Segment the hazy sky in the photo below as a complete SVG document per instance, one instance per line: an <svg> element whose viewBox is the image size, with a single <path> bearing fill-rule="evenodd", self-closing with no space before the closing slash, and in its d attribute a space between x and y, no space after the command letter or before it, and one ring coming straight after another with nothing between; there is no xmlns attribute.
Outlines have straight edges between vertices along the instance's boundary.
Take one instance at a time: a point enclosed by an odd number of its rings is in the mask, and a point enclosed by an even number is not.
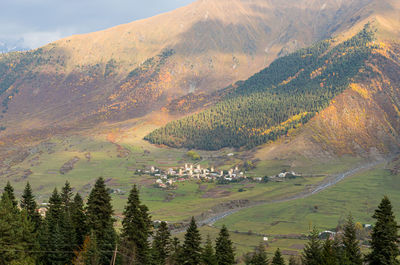
<svg viewBox="0 0 400 265"><path fill-rule="evenodd" d="M86 33L103 29L166 12L193 2L195 0L0 0L0 39L6 40L23 38L25 45L32 49L50 42L73 34L82 33Z"/></svg>

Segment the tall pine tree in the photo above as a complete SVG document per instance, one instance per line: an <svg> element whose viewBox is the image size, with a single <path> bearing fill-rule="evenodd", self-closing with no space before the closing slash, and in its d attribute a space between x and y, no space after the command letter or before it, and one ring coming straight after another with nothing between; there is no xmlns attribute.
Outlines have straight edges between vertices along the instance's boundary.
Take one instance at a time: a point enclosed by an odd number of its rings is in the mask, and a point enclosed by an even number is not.
<svg viewBox="0 0 400 265"><path fill-rule="evenodd" d="M268 265L269 263L265 247L265 246L262 241L256 248L254 252L252 253L247 253L244 258L245 264L248 265Z"/></svg>
<svg viewBox="0 0 400 265"><path fill-rule="evenodd" d="M230 238L229 233L225 225L223 225L216 240L216 254L217 264L220 265L230 265L235 263L235 257L234 253L233 244Z"/></svg>
<svg viewBox="0 0 400 265"><path fill-rule="evenodd" d="M55 188L49 200L48 210L47 210L45 219L41 230L40 243L42 250L45 254L43 258L44 264L53 264L60 265L70 263L71 253L66 253L65 249L67 245L71 244L71 242L65 241L64 238L65 234L63 233L64 217L64 213L62 205L62 201L61 197L56 188Z"/></svg>
<svg viewBox="0 0 400 265"><path fill-rule="evenodd" d="M38 211L38 207L29 182L27 182L23 192L20 204L21 209L25 209L27 213L29 219L33 222L35 226L35 231L39 228L41 220L41 217Z"/></svg>
<svg viewBox="0 0 400 265"><path fill-rule="evenodd" d="M368 255L366 259L369 265L398 265L400 261L396 260L396 259L399 254L398 241L398 228L389 198L385 196L376 210L373 216L376 220L376 223L373 229L371 236L371 244L372 252Z"/></svg>
<svg viewBox="0 0 400 265"><path fill-rule="evenodd" d="M66 208L67 211L69 211L70 207L71 207L73 195L72 188L70 185L71 184L67 181L66 181L63 187L60 195L61 197L63 207Z"/></svg>
<svg viewBox="0 0 400 265"><path fill-rule="evenodd" d="M192 217L188 228L185 234L185 237L184 242L182 248L181 256L180 260L182 265L197 265L201 264L201 255L202 251L201 246L201 236L196 223L194 217Z"/></svg>
<svg viewBox="0 0 400 265"><path fill-rule="evenodd" d="M319 234L315 227L309 236L309 240L306 245L303 251L303 264L306 265L320 265L322 261L322 254L321 243L319 239Z"/></svg>
<svg viewBox="0 0 400 265"><path fill-rule="evenodd" d="M171 245L171 252L167 262L168 265L180 265L180 260L182 249L182 247L178 238L176 237L175 236L172 240Z"/></svg>
<svg viewBox="0 0 400 265"><path fill-rule="evenodd" d="M85 238L88 234L87 224L86 219L86 215L85 213L83 200L79 193L76 193L75 197L74 197L71 209L71 217L72 225L74 229L75 233L75 236L76 244L81 247L84 242Z"/></svg>
<svg viewBox="0 0 400 265"><path fill-rule="evenodd" d="M218 265L211 239L209 235L207 235L207 237L202 253L202 264L207 265Z"/></svg>
<svg viewBox="0 0 400 265"><path fill-rule="evenodd" d="M73 259L74 255L73 251L79 248L76 242L76 238L75 229L73 224L71 212L72 210L72 195L73 197L72 189L68 181L66 181L64 186L60 195L61 200L62 214L62 220L60 223L60 230L62 237L63 242L68 242L68 244L64 244L63 249L67 260L71 261Z"/></svg>
<svg viewBox="0 0 400 265"><path fill-rule="evenodd" d="M363 263L361 252L359 245L359 242L356 237L356 229L354 221L352 216L350 215L349 215L346 221L344 228L343 242L344 250L344 255L345 259L349 262L350 265L362 265Z"/></svg>
<svg viewBox="0 0 400 265"><path fill-rule="evenodd" d="M325 241L322 247L321 258L321 265L345 265L343 264L338 263L337 258L337 257L334 246L333 245L333 241L328 237Z"/></svg>
<svg viewBox="0 0 400 265"><path fill-rule="evenodd" d="M30 252L38 252L38 244L35 242L36 238L34 231L34 226L28 218L25 210L23 211L15 211L14 201L10 199L7 192L4 192L1 200L0 201L0 265L16 264L33 265L36 263L36 256Z"/></svg>
<svg viewBox="0 0 400 265"><path fill-rule="evenodd" d="M272 261L271 265L285 265L285 262L283 258L279 248L278 248L275 253Z"/></svg>
<svg viewBox="0 0 400 265"><path fill-rule="evenodd" d="M98 249L100 253L100 260L99 264L109 265L115 248L116 240L116 233L113 226L114 220L112 216L113 212L110 195L105 185L104 179L100 177L96 182L94 188L92 189L88 199L86 213L87 211L87 221L88 229L93 231L96 237L96 241Z"/></svg>
<svg viewBox="0 0 400 265"><path fill-rule="evenodd" d="M129 260L133 260L135 264L144 265L149 264L150 256L150 249L149 240L152 230L152 224L151 219L148 213L148 208L140 202L139 196L139 192L135 184L128 197L128 201L123 214L124 218L122 222L122 233L121 235L124 255L129 257Z"/></svg>
<svg viewBox="0 0 400 265"><path fill-rule="evenodd" d="M161 222L153 239L152 246L152 261L154 265L162 265L166 264L166 262L170 254L172 246L171 245L171 235L168 227L166 222Z"/></svg>
<svg viewBox="0 0 400 265"><path fill-rule="evenodd" d="M5 187L4 186L4 191L2 195L2 199L4 199L7 194L8 199L12 202L12 203L15 209L17 209L18 203L15 197L14 190L14 189L11 185L9 181L7 181L7 183Z"/></svg>

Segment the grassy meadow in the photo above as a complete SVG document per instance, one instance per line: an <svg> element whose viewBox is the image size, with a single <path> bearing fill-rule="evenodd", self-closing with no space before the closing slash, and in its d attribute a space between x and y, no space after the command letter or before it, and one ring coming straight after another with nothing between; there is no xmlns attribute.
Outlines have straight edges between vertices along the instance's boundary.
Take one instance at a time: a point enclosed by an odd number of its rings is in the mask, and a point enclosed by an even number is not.
<svg viewBox="0 0 400 265"><path fill-rule="evenodd" d="M293 201L278 203L261 205L246 209L232 215L216 223L217 228L226 223L230 230L236 230L246 232L251 228L253 232L258 233L274 235L285 234L308 234L310 227L316 226L319 230L334 229L337 225L339 220L344 219L350 212L358 223L371 224L374 222L371 216L384 195L388 195L394 206L395 213L400 217L400 175L391 175L390 171L385 169L382 164L372 170L353 176L322 192L309 197Z"/></svg>
<svg viewBox="0 0 400 265"><path fill-rule="evenodd" d="M180 222L203 213L208 214L211 210L218 211L220 204L236 200L247 200L264 204L244 209L217 222L212 226L204 226L200 228L203 238L208 234L215 238L222 224L226 224L231 233L238 256L254 249L262 240L265 234L269 238L267 251L271 254L279 247L286 256L299 253L306 240L292 238L300 235L308 234L310 227L315 225L319 230L333 229L341 219L351 212L357 221L363 223L373 223L371 215L384 194L389 195L395 207L396 214L400 215L400 176L393 175L382 164L371 170L354 175L319 193L303 199L277 203L273 202L302 192L318 184L328 176L343 172L363 162L360 158L343 157L324 163L299 157L294 160L278 160L258 161L255 168L247 174L251 176L270 176L286 170L292 170L303 175L302 177L282 182L256 183L249 182L220 185L213 183L202 183L194 180L179 183L176 190L164 190L154 187L155 178L147 175L136 175L135 170L156 166L162 168L177 167L191 161L185 156L188 150L180 149L160 148L141 140L145 131L82 134L73 136L58 136L30 148L29 153L21 162L12 164L8 172L0 176L3 187L8 179L15 188L19 197L26 182L30 181L39 202L46 202L56 186L59 190L67 179L82 195L87 196L97 178L101 176L105 179L108 187L121 190L123 194L111 194L116 215L120 216L126 203L128 192L133 184L139 184L142 201L149 207L153 220L166 220L170 222ZM213 165L222 170L229 169L249 159L248 152L224 149L213 152L198 152L203 159L199 162L203 167ZM79 158L69 171L61 175L60 170L66 162ZM175 235L182 238L184 233Z"/></svg>

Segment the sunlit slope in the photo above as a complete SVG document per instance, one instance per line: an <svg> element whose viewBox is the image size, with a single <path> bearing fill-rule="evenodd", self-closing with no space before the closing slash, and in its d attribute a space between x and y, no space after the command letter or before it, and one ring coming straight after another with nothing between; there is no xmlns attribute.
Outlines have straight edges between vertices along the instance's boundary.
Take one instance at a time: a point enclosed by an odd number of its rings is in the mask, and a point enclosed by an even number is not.
<svg viewBox="0 0 400 265"><path fill-rule="evenodd" d="M148 135L146 139L153 143L171 146L213 150L225 147L245 147L249 148L275 140L305 123L326 107L333 98L343 92L355 77L361 72L366 70L366 62L373 53L375 34L368 24L365 29L345 42L336 44L334 40L326 40L274 61L269 67L256 74L241 84L213 107L200 113L172 122Z"/></svg>
<svg viewBox="0 0 400 265"><path fill-rule="evenodd" d="M148 135L146 139L154 143L172 146L213 150L225 147L244 147L249 148L271 142L288 135L295 134L290 138L296 144L270 149L266 153L273 152L270 156L260 156L264 159L292 155L295 150L302 154L318 155L325 152L327 155L362 154L377 156L397 151L399 146L398 135L400 131L399 122L399 75L400 71L399 46L396 42L384 42L375 28L367 25L366 29L344 42L337 40L321 42L313 46L277 60L269 67L242 83L220 102L208 110L180 120L172 122ZM302 133L297 132L304 124L308 125L301 129Z"/></svg>
<svg viewBox="0 0 400 265"><path fill-rule="evenodd" d="M202 91L213 91L224 87L240 79L245 79L266 66L277 57L354 27L361 29L363 21L371 17L371 1L352 0L348 1L332 0L328 1L306 0L297 1L259 0L252 1L236 0L200 0L190 5L168 13L93 33L66 38L30 52L3 55L0 59L0 93L2 117L0 126L8 128L2 133L12 134L16 131L59 125L84 123L86 127L104 120L122 120L143 115L155 109L159 109L173 99L191 92ZM381 1L377 2L381 10L388 10Z"/></svg>

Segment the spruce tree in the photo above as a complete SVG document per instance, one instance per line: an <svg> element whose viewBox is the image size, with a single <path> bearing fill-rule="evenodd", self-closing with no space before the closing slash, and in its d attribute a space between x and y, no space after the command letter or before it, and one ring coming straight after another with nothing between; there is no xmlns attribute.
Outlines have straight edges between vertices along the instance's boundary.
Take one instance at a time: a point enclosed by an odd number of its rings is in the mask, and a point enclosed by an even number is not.
<svg viewBox="0 0 400 265"><path fill-rule="evenodd" d="M139 197L139 193L135 184L132 189L128 198L128 201L123 214L124 218L122 222L122 232L121 236L124 247L124 249L129 251L124 251L126 256L135 261L136 264L145 265L149 264L150 256L149 236L151 235L152 224L151 219L148 213L148 208L144 205L141 204Z"/></svg>
<svg viewBox="0 0 400 265"><path fill-rule="evenodd" d="M84 242L85 238L88 234L88 232L86 220L86 215L84 209L84 204L82 198L79 193L77 193L74 198L71 209L71 217L72 225L74 229L75 233L75 236L76 244L81 247Z"/></svg>
<svg viewBox="0 0 400 265"><path fill-rule="evenodd" d="M20 211L15 211L15 206L13 202L9 197L9 193L4 192L1 200L0 201L0 265L17 264L35 264L35 256L29 252L38 250L36 246L35 239L34 226L27 217L26 211L18 212Z"/></svg>
<svg viewBox="0 0 400 265"><path fill-rule="evenodd" d="M67 181L66 181L63 187L60 195L61 197L63 207L66 208L66 209L68 212L70 208L72 203L73 194L72 189L69 182Z"/></svg>
<svg viewBox="0 0 400 265"><path fill-rule="evenodd" d="M62 214L62 218L60 224L60 230L62 237L63 242L68 242L68 244L64 244L63 249L65 255L65 259L69 261L73 259L74 255L73 251L78 249L78 245L76 241L76 237L75 228L73 224L72 217L72 195L73 197L72 189L68 181L66 181L62 189L60 196L61 200Z"/></svg>
<svg viewBox="0 0 400 265"><path fill-rule="evenodd" d="M49 199L48 208L46 214L46 220L50 225L51 226L60 223L60 219L62 218L62 203L61 198L58 192L57 188L55 188L52 194Z"/></svg>
<svg viewBox="0 0 400 265"><path fill-rule="evenodd" d="M223 225L216 240L216 245L215 249L216 249L215 253L218 265L230 265L235 263L235 258L234 253L233 244L230 238L229 233L225 225Z"/></svg>
<svg viewBox="0 0 400 265"><path fill-rule="evenodd" d="M333 245L333 241L328 237L325 241L322 247L321 258L321 265L344 265L338 263L336 254L335 249Z"/></svg>
<svg viewBox="0 0 400 265"><path fill-rule="evenodd" d="M321 243L319 239L319 234L315 227L309 236L309 240L306 245L303 251L303 264L306 265L320 265L322 261L322 254Z"/></svg>
<svg viewBox="0 0 400 265"><path fill-rule="evenodd" d="M161 222L153 239L152 246L152 262L156 265L162 265L166 264L167 258L169 257L171 250L171 235L168 227L166 222Z"/></svg>
<svg viewBox="0 0 400 265"><path fill-rule="evenodd" d="M114 220L112 216L113 212L110 195L105 185L104 179L100 177L96 182L94 187L91 191L88 199L86 213L87 211L87 228L93 231L96 237L96 241L98 249L100 253L100 260L99 264L109 264L112 257L116 242L116 233L113 226Z"/></svg>
<svg viewBox="0 0 400 265"><path fill-rule="evenodd" d="M332 250L336 260L337 264L344 265L348 264L350 262L345 254L344 247L342 240L342 237L338 235L337 234L332 242Z"/></svg>
<svg viewBox="0 0 400 265"><path fill-rule="evenodd" d="M283 258L279 248L275 251L275 252L271 265L285 265L285 262Z"/></svg>
<svg viewBox="0 0 400 265"><path fill-rule="evenodd" d="M349 264L354 265L362 265L363 263L361 252L359 245L359 242L356 237L356 229L354 221L352 216L350 215L349 215L346 221L344 228L343 242L344 248L344 254L345 258L349 261Z"/></svg>
<svg viewBox="0 0 400 265"><path fill-rule="evenodd" d="M399 254L398 241L398 227L392 210L392 206L389 198L385 196L376 210L373 216L376 220L376 222L371 235L371 244L372 252L368 255L366 259L369 265L398 265L400 261L396 260L396 259Z"/></svg>
<svg viewBox="0 0 400 265"><path fill-rule="evenodd" d="M182 256L181 251L182 253L182 247L178 238L176 237L174 237L171 242L171 252L167 262L168 265L180 265L180 257Z"/></svg>
<svg viewBox="0 0 400 265"><path fill-rule="evenodd" d="M201 236L197 227L194 217L192 217L188 228L186 232L181 254L181 264L190 265L197 265L201 264L201 255L202 251L201 246Z"/></svg>
<svg viewBox="0 0 400 265"><path fill-rule="evenodd" d="M202 253L202 264L207 265L216 265L218 264L217 261L214 251L214 246L213 248L212 242L209 235L208 234Z"/></svg>
<svg viewBox="0 0 400 265"><path fill-rule="evenodd" d="M53 226L51 230L52 230L49 234L48 242L48 246L42 246L42 251L46 251L48 264L61 265L67 264L71 261L67 259L69 253L65 253L64 250L64 246L69 243L63 241L63 236L60 228L60 224L58 223L54 225Z"/></svg>
<svg viewBox="0 0 400 265"><path fill-rule="evenodd" d="M67 230L66 226L68 222L68 218L66 218L62 203L62 199L56 188L55 188L49 200L49 204L48 208L42 229L42 233L40 237L41 238L40 242L42 249L45 253L44 258L44 263L51 264L66 264L70 263L73 255L72 255L70 247L75 242L70 242L68 233L71 231Z"/></svg>
<svg viewBox="0 0 400 265"><path fill-rule="evenodd" d="M19 221L20 225L18 230L19 230L18 238L19 238L20 245L25 252L20 253L21 264L27 265L32 264L37 264L38 258L39 258L38 251L40 251L40 246L38 241L37 232L35 225L30 219L26 210L22 210L19 215Z"/></svg>
<svg viewBox="0 0 400 265"><path fill-rule="evenodd" d="M62 214L62 220L60 223L60 232L62 237L62 241L64 242L62 249L64 251L65 255L65 260L69 262L73 259L74 255L74 250L78 249L78 246L76 242L75 230L72 222L70 213L67 211L63 211Z"/></svg>
<svg viewBox="0 0 400 265"><path fill-rule="evenodd" d="M2 199L4 199L7 194L8 198L12 203L15 209L17 209L18 203L15 197L14 190L14 189L11 185L9 181L7 181L7 183L5 187L2 195Z"/></svg>
<svg viewBox="0 0 400 265"><path fill-rule="evenodd" d="M254 253L247 253L245 256L245 264L248 265L268 265L269 263L265 247L265 246L262 241L256 248Z"/></svg>
<svg viewBox="0 0 400 265"><path fill-rule="evenodd" d="M41 216L38 212L38 207L29 182L27 182L23 192L20 204L21 209L25 209L27 213L29 219L33 222L35 226L35 231L39 228L41 220Z"/></svg>

